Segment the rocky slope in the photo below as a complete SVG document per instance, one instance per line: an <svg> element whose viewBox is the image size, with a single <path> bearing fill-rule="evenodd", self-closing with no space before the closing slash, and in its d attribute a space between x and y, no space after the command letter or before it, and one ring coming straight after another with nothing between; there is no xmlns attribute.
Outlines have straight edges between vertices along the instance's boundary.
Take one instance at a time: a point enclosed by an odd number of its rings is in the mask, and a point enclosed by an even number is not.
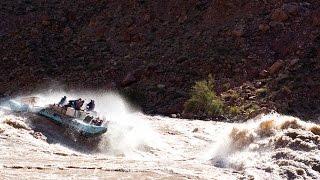
<svg viewBox="0 0 320 180"><path fill-rule="evenodd" d="M0 83L0 94L12 95L25 91L34 91L40 88L61 86L66 89L74 89L78 88L108 90L118 90L141 106L145 112L165 114L181 113L185 102L189 97L190 87L198 80L204 79L211 73L216 79L216 91L223 94L234 90L240 95L235 102L226 100L230 105L235 104L254 106L254 109L272 109L310 119L316 119L319 113L319 89L320 7L320 2L315 0L278 1L272 0L263 1L235 0L195 0L187 1L173 0L157 2L144 0L132 1L81 0L76 2L70 1L13 0L0 2L1 21L0 36ZM260 88L266 89L265 95L259 96Z"/></svg>

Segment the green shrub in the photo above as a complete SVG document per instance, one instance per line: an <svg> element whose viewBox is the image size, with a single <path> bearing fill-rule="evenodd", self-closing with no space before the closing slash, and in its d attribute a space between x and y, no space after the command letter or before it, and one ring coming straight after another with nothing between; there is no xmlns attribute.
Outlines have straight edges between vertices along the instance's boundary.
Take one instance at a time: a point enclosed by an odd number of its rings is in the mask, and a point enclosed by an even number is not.
<svg viewBox="0 0 320 180"><path fill-rule="evenodd" d="M241 110L238 106L231 106L229 109L229 113L232 115L236 115L240 114Z"/></svg>
<svg viewBox="0 0 320 180"><path fill-rule="evenodd" d="M220 115L223 111L223 103L220 99L216 94L214 90L214 84L213 79L211 75L209 75L207 80L200 81L196 82L191 91L191 97L185 104L185 110L186 112L199 113L204 113L208 115Z"/></svg>
<svg viewBox="0 0 320 180"><path fill-rule="evenodd" d="M233 101L236 101L240 96L241 95L234 90L231 89L226 92L222 94L222 98L226 101L231 101L229 100Z"/></svg>

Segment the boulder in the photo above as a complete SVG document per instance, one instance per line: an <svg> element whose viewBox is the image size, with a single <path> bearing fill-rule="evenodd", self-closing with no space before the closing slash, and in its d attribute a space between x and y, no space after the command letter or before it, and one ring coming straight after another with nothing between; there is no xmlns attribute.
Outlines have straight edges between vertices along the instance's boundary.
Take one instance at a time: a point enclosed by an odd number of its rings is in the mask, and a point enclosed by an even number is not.
<svg viewBox="0 0 320 180"><path fill-rule="evenodd" d="M270 28L271 27L267 24L260 24L259 26L259 30L264 33L268 31Z"/></svg>
<svg viewBox="0 0 320 180"><path fill-rule="evenodd" d="M299 62L300 59L296 58L291 60L290 60L289 64L291 67L295 65Z"/></svg>
<svg viewBox="0 0 320 180"><path fill-rule="evenodd" d="M291 15L297 15L298 13L299 6L295 3L287 3L283 5L282 8L284 11Z"/></svg>
<svg viewBox="0 0 320 180"><path fill-rule="evenodd" d="M276 73L280 71L280 70L283 66L285 64L283 60L277 60L269 69L269 71L270 75L274 75Z"/></svg>
<svg viewBox="0 0 320 180"><path fill-rule="evenodd" d="M135 70L131 72L129 72L123 80L121 84L123 86L128 86L140 80L142 76L145 72L144 68L142 67L140 68Z"/></svg>
<svg viewBox="0 0 320 180"><path fill-rule="evenodd" d="M123 86L127 86L136 82L137 82L137 78L135 77L134 73L128 73L124 79L123 80L121 84Z"/></svg>
<svg viewBox="0 0 320 180"><path fill-rule="evenodd" d="M244 35L244 28L242 27L237 27L233 30L231 31L233 32L231 32L233 36L238 37L240 37Z"/></svg>
<svg viewBox="0 0 320 180"><path fill-rule="evenodd" d="M176 61L176 63L182 63L188 60L188 57L184 56L179 56Z"/></svg>
<svg viewBox="0 0 320 180"><path fill-rule="evenodd" d="M68 36L72 35L73 32L71 28L69 27L65 27L63 31L63 35L68 37Z"/></svg>
<svg viewBox="0 0 320 180"><path fill-rule="evenodd" d="M171 114L170 116L173 118L177 118L177 114Z"/></svg>
<svg viewBox="0 0 320 180"><path fill-rule="evenodd" d="M164 89L166 86L163 84L157 84L157 88L160 89Z"/></svg>
<svg viewBox="0 0 320 180"><path fill-rule="evenodd" d="M281 22L286 21L288 18L288 16L286 12L281 9L277 9L273 11L271 15L271 19L274 21Z"/></svg>
<svg viewBox="0 0 320 180"><path fill-rule="evenodd" d="M270 27L280 29L284 28L284 23L283 22L271 21L269 24Z"/></svg>
<svg viewBox="0 0 320 180"><path fill-rule="evenodd" d="M318 11L315 12L312 16L312 24L315 26L320 26L320 9L319 7Z"/></svg>
<svg viewBox="0 0 320 180"><path fill-rule="evenodd" d="M265 78L269 75L269 72L267 70L263 70L259 73L260 77Z"/></svg>

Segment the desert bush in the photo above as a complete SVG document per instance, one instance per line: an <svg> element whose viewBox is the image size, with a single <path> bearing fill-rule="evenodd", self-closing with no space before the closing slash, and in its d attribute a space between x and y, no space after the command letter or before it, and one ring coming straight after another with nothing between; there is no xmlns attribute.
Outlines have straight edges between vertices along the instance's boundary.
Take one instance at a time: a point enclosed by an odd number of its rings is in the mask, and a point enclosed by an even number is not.
<svg viewBox="0 0 320 180"><path fill-rule="evenodd" d="M216 94L214 90L214 84L213 79L211 75L209 75L207 80L204 80L196 82L191 91L191 96L189 100L185 103L185 111L187 112L198 113L204 113L208 115L220 115L223 111L223 103L219 97Z"/></svg>
<svg viewBox="0 0 320 180"><path fill-rule="evenodd" d="M240 94L234 90L230 90L232 89L229 90L221 95L222 98L226 101L236 101L240 96Z"/></svg>
<svg viewBox="0 0 320 180"><path fill-rule="evenodd" d="M241 113L241 109L237 106L231 106L229 109L229 113L232 115L237 115Z"/></svg>

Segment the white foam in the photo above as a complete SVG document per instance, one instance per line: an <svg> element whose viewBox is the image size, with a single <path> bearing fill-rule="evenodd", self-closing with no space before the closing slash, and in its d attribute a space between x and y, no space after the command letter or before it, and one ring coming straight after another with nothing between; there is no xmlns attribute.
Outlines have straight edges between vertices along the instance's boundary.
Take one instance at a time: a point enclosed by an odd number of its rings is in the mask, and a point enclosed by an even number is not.
<svg viewBox="0 0 320 180"><path fill-rule="evenodd" d="M149 150L160 148L163 144L159 135L150 125L148 121L141 114L141 113L131 108L121 96L113 92L96 93L92 92L78 92L74 93L56 92L46 92L44 93L35 94L31 96L39 97L38 105L43 106L54 103L58 103L61 98L65 95L67 96L68 100L82 98L88 103L91 99L95 100L96 106L96 110L99 116L109 121L108 126L108 131L104 134L99 146L99 151L102 153L106 153L110 155L118 155L125 156L129 158L147 158L149 154Z"/></svg>

